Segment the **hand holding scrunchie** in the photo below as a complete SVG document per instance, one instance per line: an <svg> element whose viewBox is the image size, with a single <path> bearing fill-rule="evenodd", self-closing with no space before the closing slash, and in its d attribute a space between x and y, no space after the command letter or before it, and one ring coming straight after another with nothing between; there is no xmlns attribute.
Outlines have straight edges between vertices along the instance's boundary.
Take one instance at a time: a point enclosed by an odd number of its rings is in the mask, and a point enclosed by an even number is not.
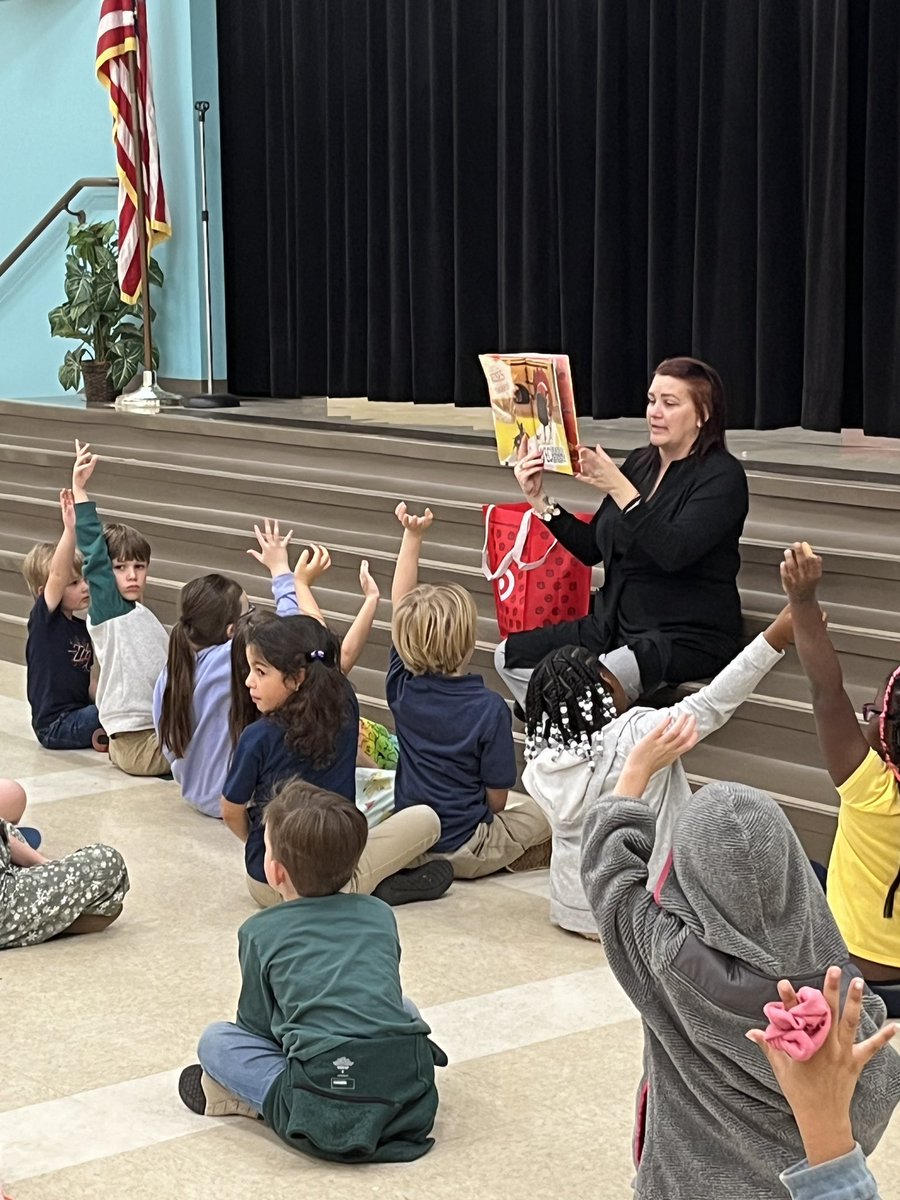
<svg viewBox="0 0 900 1200"><path fill-rule="evenodd" d="M830 1031L832 1020L831 1009L822 991L816 988L802 987L796 992L798 1003L788 1010L781 1001L767 1003L763 1010L770 1023L762 1036L775 1049L781 1050L796 1061L804 1062L810 1059L823 1045Z"/></svg>

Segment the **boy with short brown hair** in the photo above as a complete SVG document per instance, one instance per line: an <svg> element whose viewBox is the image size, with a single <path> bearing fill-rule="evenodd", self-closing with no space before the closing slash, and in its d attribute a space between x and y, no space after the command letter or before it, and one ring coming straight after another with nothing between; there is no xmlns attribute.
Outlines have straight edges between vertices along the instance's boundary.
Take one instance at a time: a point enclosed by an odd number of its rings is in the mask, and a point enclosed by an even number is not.
<svg viewBox="0 0 900 1200"><path fill-rule="evenodd" d="M156 616L142 603L150 557L150 545L141 533L127 525L112 524L102 528L96 509L85 489L99 458L77 440L73 479L76 540L84 558L84 572L90 586L88 624L101 668L96 698L101 721L110 738L110 760L127 774L138 776L168 775L171 767L162 752L154 725L152 703L155 683L167 661L168 635Z"/></svg>
<svg viewBox="0 0 900 1200"><path fill-rule="evenodd" d="M265 808L265 876L284 901L258 913L241 926L238 937L242 982L236 1023L218 1022L205 1029L198 1046L199 1064L185 1068L179 1080L179 1095L191 1111L212 1116L260 1116L289 1146L316 1157L343 1162L391 1162L417 1159L429 1151L438 1099L433 1066L446 1064L446 1055L428 1039L429 1027L402 994L399 971L400 947L392 909L375 897L339 890L351 882L367 839L367 819L342 797L294 779L287 782Z"/></svg>
<svg viewBox="0 0 900 1200"><path fill-rule="evenodd" d="M71 491L62 490L59 497L64 529L58 543L37 543L24 558L21 570L35 602L29 617L26 647L27 691L35 734L41 745L50 750L87 749L105 750L108 744L94 700L93 662L94 655L91 637L80 614L86 610L89 599L88 587L83 577L81 556L76 549L74 504Z"/></svg>

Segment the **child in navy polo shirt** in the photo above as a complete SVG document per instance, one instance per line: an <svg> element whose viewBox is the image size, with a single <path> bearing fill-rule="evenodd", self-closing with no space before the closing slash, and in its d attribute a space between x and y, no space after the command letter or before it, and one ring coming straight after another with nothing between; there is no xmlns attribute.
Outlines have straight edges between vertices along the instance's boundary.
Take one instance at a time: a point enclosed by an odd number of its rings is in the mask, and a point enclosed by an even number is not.
<svg viewBox="0 0 900 1200"><path fill-rule="evenodd" d="M21 571L35 600L28 622L26 650L28 700L31 707L33 728L40 744L51 751L88 748L106 751L108 744L94 700L93 664L94 660L92 641L84 621L74 614L86 611L89 600L88 586L82 575L81 556L76 549L74 500L70 490L59 492L64 529L58 543L38 543L24 558Z"/></svg>
<svg viewBox="0 0 900 1200"><path fill-rule="evenodd" d="M428 508L422 518L410 514L402 501L395 510L404 532L392 583L393 641L385 688L400 743L395 792L396 811L423 803L433 808L441 820L441 837L427 856L440 855L452 864L456 878L477 878L503 869L526 870L549 865L551 831L540 809L529 796L507 797L517 778L510 712L503 698L486 687L481 676L466 672L475 647L477 614L470 594L457 584L418 585L418 566L421 542L434 517Z"/></svg>

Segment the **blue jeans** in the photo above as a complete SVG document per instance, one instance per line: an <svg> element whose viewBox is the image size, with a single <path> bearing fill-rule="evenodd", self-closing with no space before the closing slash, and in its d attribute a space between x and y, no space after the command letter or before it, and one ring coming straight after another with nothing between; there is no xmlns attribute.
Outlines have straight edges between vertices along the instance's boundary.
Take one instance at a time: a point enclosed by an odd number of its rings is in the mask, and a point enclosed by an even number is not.
<svg viewBox="0 0 900 1200"><path fill-rule="evenodd" d="M249 1032L232 1022L216 1022L204 1029L198 1045L198 1057L203 1070L223 1087L261 1113L267 1093L286 1068L287 1059L280 1045L273 1041ZM413 1019L421 1016L413 1002L403 997L403 1008Z"/></svg>
<svg viewBox="0 0 900 1200"><path fill-rule="evenodd" d="M43 747L49 750L87 749L92 747L92 735L101 727L97 706L92 704L85 707L67 712L58 717L48 726L36 731L37 739Z"/></svg>

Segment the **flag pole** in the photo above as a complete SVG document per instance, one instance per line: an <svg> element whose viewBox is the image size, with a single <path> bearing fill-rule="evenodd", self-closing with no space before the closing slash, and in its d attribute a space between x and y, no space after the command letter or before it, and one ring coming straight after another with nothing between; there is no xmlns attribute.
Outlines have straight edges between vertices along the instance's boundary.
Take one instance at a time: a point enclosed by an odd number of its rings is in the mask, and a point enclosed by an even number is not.
<svg viewBox="0 0 900 1200"><path fill-rule="evenodd" d="M143 100L139 90L138 48L127 54L132 116L132 132L135 162L136 217L138 225L138 243L143 321L144 362L141 386L134 391L120 395L115 402L115 407L123 409L138 408L143 410L176 405L182 397L158 387L153 367L151 310L149 291L149 235L146 217L146 202L144 186L143 120ZM135 44L139 45L140 31L136 2L133 7Z"/></svg>

